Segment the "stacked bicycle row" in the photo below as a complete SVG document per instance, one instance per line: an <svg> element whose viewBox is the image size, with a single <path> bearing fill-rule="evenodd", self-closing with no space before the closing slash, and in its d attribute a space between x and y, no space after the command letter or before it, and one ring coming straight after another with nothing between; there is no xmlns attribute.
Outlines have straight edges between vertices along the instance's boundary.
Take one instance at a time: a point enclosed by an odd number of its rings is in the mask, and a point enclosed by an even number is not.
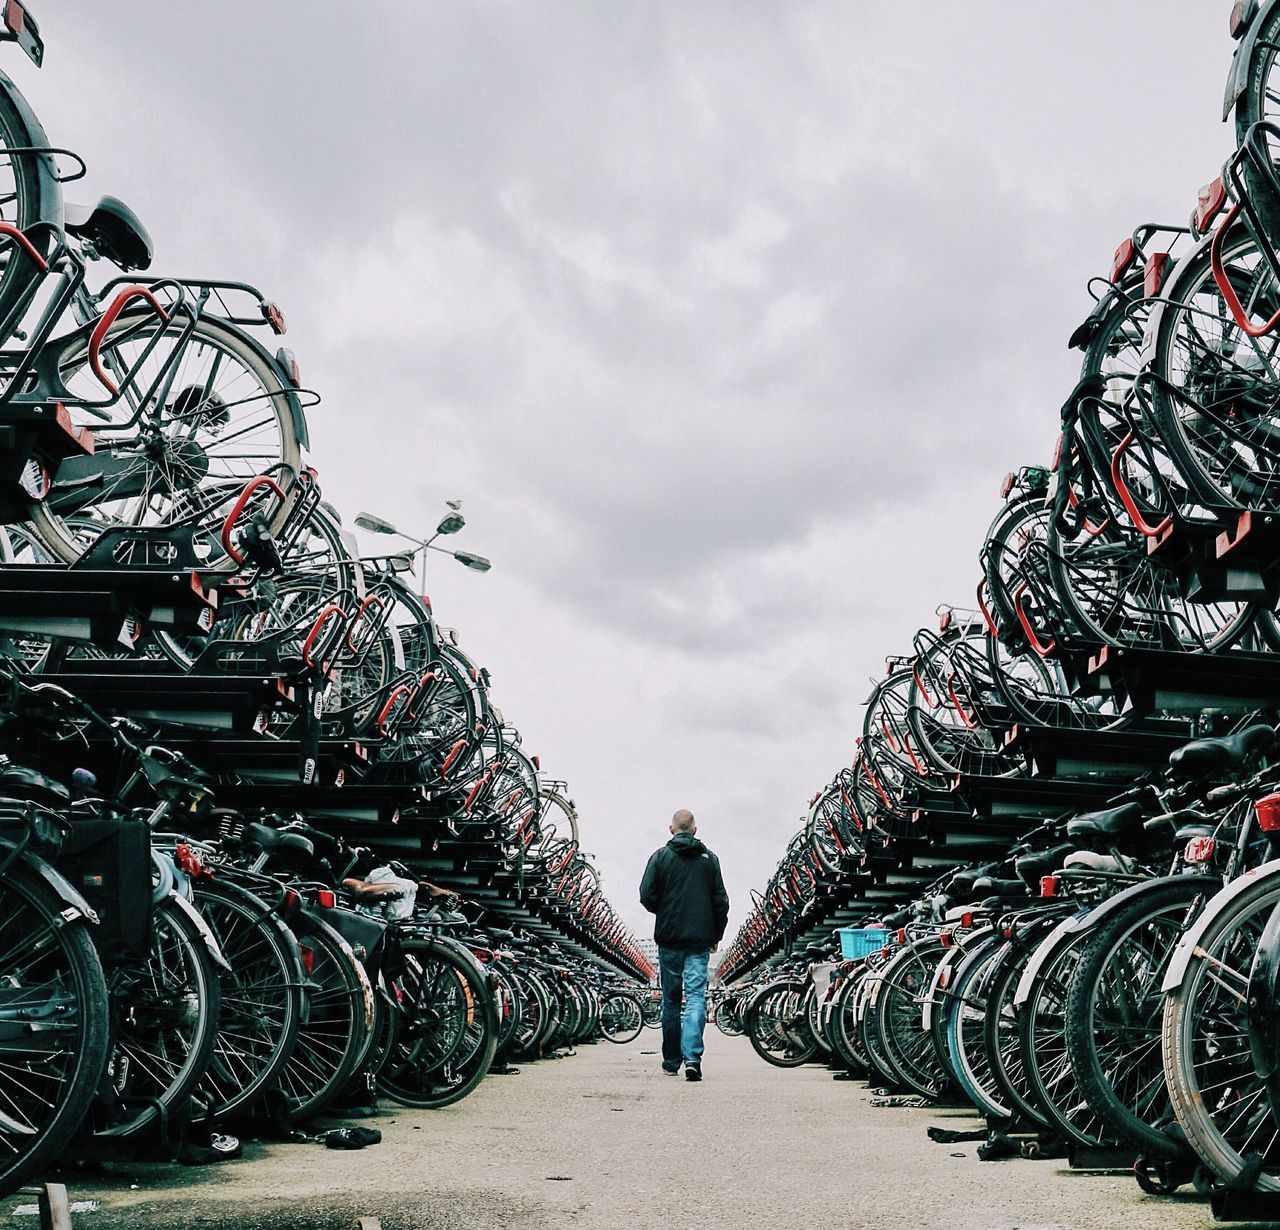
<svg viewBox="0 0 1280 1230"><path fill-rule="evenodd" d="M463 1096L497 1063L640 1028L642 1002L623 990L651 977L649 963L604 896L564 783L549 780L490 698L490 678L437 621L412 579L413 555L363 556L305 460L310 392L293 355L266 340L286 332L282 312L247 282L151 275L152 244L137 216L114 197L86 210L63 204L62 185L84 173L79 157L51 146L25 98L0 74L0 931L0 1190L8 1190L56 1158L71 1138L177 1138L193 1124L212 1129L255 1110L292 1124L376 1089L409 1105L438 1106ZM0 16L0 35L40 63L44 45L25 5L9 0ZM89 285L96 266L112 270L101 286Z"/></svg>
<svg viewBox="0 0 1280 1230"><path fill-rule="evenodd" d="M1274 729L1280 707L1280 351L1280 126L1280 3L1243 3L1231 13L1238 49L1227 94L1239 144L1220 177L1200 192L1189 226L1142 224L1117 248L1108 275L1089 284L1095 306L1069 341L1084 353L1080 380L1065 400L1052 464L1011 473L980 551L975 610L941 607L938 629L922 629L873 686L852 764L812 797L807 818L720 965L731 992L725 1022L745 1024L762 1053L787 1063L824 1049L851 1068L922 1097L961 1092L1000 1130L1038 1133L1034 1149L1053 1143L1130 1154L1150 1188L1173 1187L1200 1166L1206 1181L1267 1191L1280 1187L1276 971L1280 940L1280 785ZM853 924L842 950L831 948L833 924Z"/></svg>

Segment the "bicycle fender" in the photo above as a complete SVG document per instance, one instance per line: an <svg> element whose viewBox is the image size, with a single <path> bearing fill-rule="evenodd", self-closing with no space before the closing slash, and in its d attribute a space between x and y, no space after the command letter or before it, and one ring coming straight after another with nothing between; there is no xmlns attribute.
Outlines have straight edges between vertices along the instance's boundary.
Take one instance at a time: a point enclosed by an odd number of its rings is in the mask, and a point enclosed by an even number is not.
<svg viewBox="0 0 1280 1230"><path fill-rule="evenodd" d="M196 907L176 891L170 894L169 898L189 919L196 928L214 965L227 973L233 973L234 969L223 953L214 933Z"/></svg>
<svg viewBox="0 0 1280 1230"><path fill-rule="evenodd" d="M1129 903L1146 895L1173 881L1182 881L1192 878L1187 876L1166 876L1141 881L1128 887L1102 902L1086 913L1074 915L1067 920L1069 933L1075 933L1099 925L1114 914L1127 907ZM1202 879L1207 896L1221 889L1221 877L1207 876Z"/></svg>
<svg viewBox="0 0 1280 1230"><path fill-rule="evenodd" d="M1250 66L1259 40L1260 31L1268 15L1280 0L1266 0L1250 24L1249 29L1237 45L1228 75L1223 104L1222 121L1226 121L1247 87Z"/></svg>
<svg viewBox="0 0 1280 1230"><path fill-rule="evenodd" d="M68 923L82 919L96 926L99 921L97 914L75 887L48 862L29 851L24 851L17 860L31 871L50 888L59 900L80 918L63 916ZM12 852L17 844L9 839L0 838L0 850Z"/></svg>
<svg viewBox="0 0 1280 1230"><path fill-rule="evenodd" d="M58 229L62 226L63 205L61 186L53 155L49 152L32 155L38 170L38 188L39 200L34 203L35 217L45 219L57 219ZM7 93L29 135L34 146L47 148L50 144L42 126L25 97L7 74L0 73L0 85Z"/></svg>
<svg viewBox="0 0 1280 1230"><path fill-rule="evenodd" d="M958 946L948 951L935 967L929 987L922 1004L922 1029L927 1032L931 1029L935 1005L940 1005L940 1000L943 990L942 981L950 977L949 971L954 970L964 953Z"/></svg>
<svg viewBox="0 0 1280 1230"><path fill-rule="evenodd" d="M1042 968L1056 952L1063 941L1081 928L1072 925L1082 916L1087 920L1093 910L1083 910L1062 920L1050 930L1037 946L1031 958L1023 970L1013 1000L1015 1007L1025 1004L1029 998L1035 982Z"/></svg>
<svg viewBox="0 0 1280 1230"><path fill-rule="evenodd" d="M1225 885L1223 889L1208 901L1199 916L1183 936L1175 948L1162 985L1162 991L1167 994L1177 990L1182 984L1196 950L1210 925L1220 910L1260 881L1280 878L1280 859L1275 859L1248 871Z"/></svg>

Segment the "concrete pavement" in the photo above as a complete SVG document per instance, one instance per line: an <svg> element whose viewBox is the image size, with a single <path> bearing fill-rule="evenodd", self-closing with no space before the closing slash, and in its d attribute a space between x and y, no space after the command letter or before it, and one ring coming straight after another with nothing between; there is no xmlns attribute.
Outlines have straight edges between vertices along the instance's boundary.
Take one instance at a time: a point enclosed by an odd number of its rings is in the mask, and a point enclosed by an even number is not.
<svg viewBox="0 0 1280 1230"><path fill-rule="evenodd" d="M1206 1230L1213 1223L1207 1205L1192 1196L1157 1199L1143 1196L1130 1176L1072 1173L1060 1161L979 1162L973 1144L937 1145L926 1138L926 1126L971 1127L954 1112L872 1107L861 1085L834 1081L822 1067L780 1071L759 1060L745 1039L726 1039L710 1028L703 1084L692 1084L660 1074L654 1030L625 1047L599 1043L570 1058L527 1065L518 1076L488 1078L465 1102L438 1112L407 1112L384 1103L381 1144L349 1154L314 1145L248 1144L245 1159L208 1169L116 1164L108 1173L62 1174L75 1200L100 1201L99 1210L76 1215L75 1230L350 1230L357 1215L377 1215L385 1230L527 1230L717 1227L745 1230L800 1227L897 1230L1066 1230L1123 1226L1127 1230ZM0 1225L33 1228L34 1218L11 1213L25 1198L0 1202Z"/></svg>

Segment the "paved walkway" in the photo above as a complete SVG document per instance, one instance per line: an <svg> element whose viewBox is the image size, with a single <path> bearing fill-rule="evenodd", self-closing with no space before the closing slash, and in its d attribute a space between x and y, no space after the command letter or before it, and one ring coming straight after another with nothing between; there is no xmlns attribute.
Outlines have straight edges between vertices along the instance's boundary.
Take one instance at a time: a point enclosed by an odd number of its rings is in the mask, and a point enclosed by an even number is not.
<svg viewBox="0 0 1280 1230"><path fill-rule="evenodd" d="M1068 1230L1123 1226L1127 1230L1207 1230L1213 1223L1207 1206L1194 1198L1147 1199L1125 1175L1071 1173L1056 1161L980 1163L971 1144L940 1146L926 1140L927 1125L973 1126L953 1113L871 1107L861 1085L835 1081L820 1067L781 1072L760 1061L744 1039L729 1040L710 1030L704 1083L695 1086L660 1074L652 1030L625 1048L599 1043L570 1058L527 1066L518 1076L490 1078L463 1104L436 1113L389 1110L377 1121L385 1142L360 1152L344 1154L313 1145L249 1145L245 1160L207 1169L138 1166L113 1168L111 1175L65 1175L74 1199L101 1201L98 1211L76 1215L76 1230L349 1230L358 1214L379 1215L384 1230L563 1230L666 1230L686 1227L929 1230ZM13 1199L0 1203L0 1225L33 1228L33 1216L12 1216Z"/></svg>

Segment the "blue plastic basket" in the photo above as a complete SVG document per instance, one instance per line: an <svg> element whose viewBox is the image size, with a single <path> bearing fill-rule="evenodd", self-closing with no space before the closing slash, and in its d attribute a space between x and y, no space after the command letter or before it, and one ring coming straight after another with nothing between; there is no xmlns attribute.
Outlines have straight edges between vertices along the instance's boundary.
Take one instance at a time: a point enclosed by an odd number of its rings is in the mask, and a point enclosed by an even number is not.
<svg viewBox="0 0 1280 1230"><path fill-rule="evenodd" d="M863 928L847 927L839 929L842 957L847 960L863 958L886 945L889 939L889 932L882 928Z"/></svg>

